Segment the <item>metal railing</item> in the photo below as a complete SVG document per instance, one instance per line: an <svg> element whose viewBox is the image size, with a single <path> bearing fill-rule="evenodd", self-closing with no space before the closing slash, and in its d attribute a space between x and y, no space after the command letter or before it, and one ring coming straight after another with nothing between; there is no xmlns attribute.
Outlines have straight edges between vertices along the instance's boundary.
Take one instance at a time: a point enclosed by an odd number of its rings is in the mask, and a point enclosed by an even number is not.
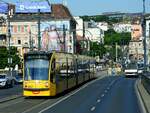
<svg viewBox="0 0 150 113"><path fill-rule="evenodd" d="M143 85L149 94L150 94L150 72L148 72L144 73L141 77L141 81Z"/></svg>

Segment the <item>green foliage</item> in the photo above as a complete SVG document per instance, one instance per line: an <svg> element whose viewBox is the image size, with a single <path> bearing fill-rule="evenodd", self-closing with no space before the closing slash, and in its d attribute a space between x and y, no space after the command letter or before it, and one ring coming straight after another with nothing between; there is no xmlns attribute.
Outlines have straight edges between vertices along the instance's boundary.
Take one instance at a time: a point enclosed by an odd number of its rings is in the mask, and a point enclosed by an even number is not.
<svg viewBox="0 0 150 113"><path fill-rule="evenodd" d="M9 66L8 62L9 52L6 47L0 47L0 69L4 69L4 68ZM20 60L21 61L18 54L17 55L18 51L17 53L17 48L13 47L11 47L10 50L10 56L13 60L12 61L11 67L13 67L14 68L16 64L20 64L19 65L21 64Z"/></svg>
<svg viewBox="0 0 150 113"><path fill-rule="evenodd" d="M131 33L118 33L113 30L114 29L109 29L109 30L105 32L104 42L106 46L107 44L106 49L106 50L110 55L110 59L114 60L115 62L116 52L116 44L120 47L117 47L118 53L118 58L119 58L123 57L121 56L122 54L121 50L121 46L128 45L131 39Z"/></svg>
<svg viewBox="0 0 150 113"><path fill-rule="evenodd" d="M120 45L128 45L131 39L131 33L118 33L113 30L114 29L109 29L109 30L105 32L104 43L107 45L114 45L116 43Z"/></svg>
<svg viewBox="0 0 150 113"><path fill-rule="evenodd" d="M106 47L106 51L110 54L109 57L111 59L114 61L116 60L116 47L115 45L111 45L113 46L108 46ZM119 58L123 57L122 56L121 48L117 47L118 56L117 57Z"/></svg>
<svg viewBox="0 0 150 113"><path fill-rule="evenodd" d="M90 56L100 56L101 59L102 57L106 52L106 47L105 49L104 45L100 44L97 42L91 42L90 45Z"/></svg>
<svg viewBox="0 0 150 113"><path fill-rule="evenodd" d="M92 20L96 22L106 22L110 24L110 25L114 23L122 22L124 20L122 18L118 18L112 17L114 18L109 18L108 16L102 15L90 16L84 15L86 16L81 16L81 17L84 21L88 21Z"/></svg>

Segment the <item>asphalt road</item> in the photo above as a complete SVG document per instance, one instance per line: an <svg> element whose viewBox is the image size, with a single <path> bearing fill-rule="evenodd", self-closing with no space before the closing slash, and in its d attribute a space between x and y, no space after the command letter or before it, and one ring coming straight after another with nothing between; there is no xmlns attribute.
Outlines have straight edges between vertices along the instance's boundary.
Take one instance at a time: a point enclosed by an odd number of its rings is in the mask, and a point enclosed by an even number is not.
<svg viewBox="0 0 150 113"><path fill-rule="evenodd" d="M139 105L137 99L135 92L134 85L136 80L132 78L117 77L112 77L110 78L105 79L101 80L99 80L92 84L75 94L63 101L62 101L54 106L47 107L47 108L42 110L40 113L92 113L90 112L95 113L140 113ZM108 79L111 79L111 82L108 82Z"/></svg>
<svg viewBox="0 0 150 113"><path fill-rule="evenodd" d="M60 97L50 98L31 98L27 99L23 98L24 97L18 99L3 103L0 103L0 113L92 113L90 112L97 113L141 113L135 92L134 86L136 79L132 78L128 78L112 76L110 77L106 77L102 79L100 79L94 80L64 95L58 96Z"/></svg>
<svg viewBox="0 0 150 113"><path fill-rule="evenodd" d="M17 84L19 85L14 85L14 87L12 88L6 88L8 89L4 88L0 88L0 99L1 99L15 95L21 95L22 93L22 85Z"/></svg>

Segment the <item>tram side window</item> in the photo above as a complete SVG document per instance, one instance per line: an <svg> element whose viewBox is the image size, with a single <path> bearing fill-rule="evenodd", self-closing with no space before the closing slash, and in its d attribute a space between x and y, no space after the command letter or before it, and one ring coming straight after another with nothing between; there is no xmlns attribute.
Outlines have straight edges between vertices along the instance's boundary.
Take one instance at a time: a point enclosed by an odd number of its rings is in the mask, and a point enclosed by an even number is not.
<svg viewBox="0 0 150 113"><path fill-rule="evenodd" d="M61 59L57 59L56 62L56 77L57 81L62 81L67 78L67 63L65 58L59 58Z"/></svg>
<svg viewBox="0 0 150 113"><path fill-rule="evenodd" d="M56 74L56 69L55 58L52 62L51 66L51 70L50 81L53 83L57 82L56 81L56 77L55 72Z"/></svg>
<svg viewBox="0 0 150 113"><path fill-rule="evenodd" d="M74 72L75 70L75 62L74 64L73 59L69 59L68 66L68 77L71 78L75 76Z"/></svg>

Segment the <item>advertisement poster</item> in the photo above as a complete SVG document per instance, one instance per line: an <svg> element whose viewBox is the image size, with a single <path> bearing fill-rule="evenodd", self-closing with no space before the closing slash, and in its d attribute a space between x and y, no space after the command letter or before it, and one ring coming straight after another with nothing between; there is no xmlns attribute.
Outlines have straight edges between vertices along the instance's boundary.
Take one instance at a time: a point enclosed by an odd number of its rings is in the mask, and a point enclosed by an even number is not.
<svg viewBox="0 0 150 113"><path fill-rule="evenodd" d="M63 51L64 49L64 43L62 42L64 42L63 38L64 40L63 35L63 24L65 27L66 33L69 29L69 21L52 21L50 22L41 22L41 32L42 48L43 50L52 51L52 50L59 51ZM67 35L66 36L67 38ZM66 41L66 38L65 39Z"/></svg>
<svg viewBox="0 0 150 113"><path fill-rule="evenodd" d="M7 13L8 11L8 4L4 3L1 3L0 1L0 13L3 14Z"/></svg>
<svg viewBox="0 0 150 113"><path fill-rule="evenodd" d="M46 1L32 1L26 0L28 1L19 1L21 2L18 1L15 3L16 7L16 13L37 13L38 11L39 8L40 10L40 12L45 12L43 13L47 12L51 12L51 8L50 4Z"/></svg>

